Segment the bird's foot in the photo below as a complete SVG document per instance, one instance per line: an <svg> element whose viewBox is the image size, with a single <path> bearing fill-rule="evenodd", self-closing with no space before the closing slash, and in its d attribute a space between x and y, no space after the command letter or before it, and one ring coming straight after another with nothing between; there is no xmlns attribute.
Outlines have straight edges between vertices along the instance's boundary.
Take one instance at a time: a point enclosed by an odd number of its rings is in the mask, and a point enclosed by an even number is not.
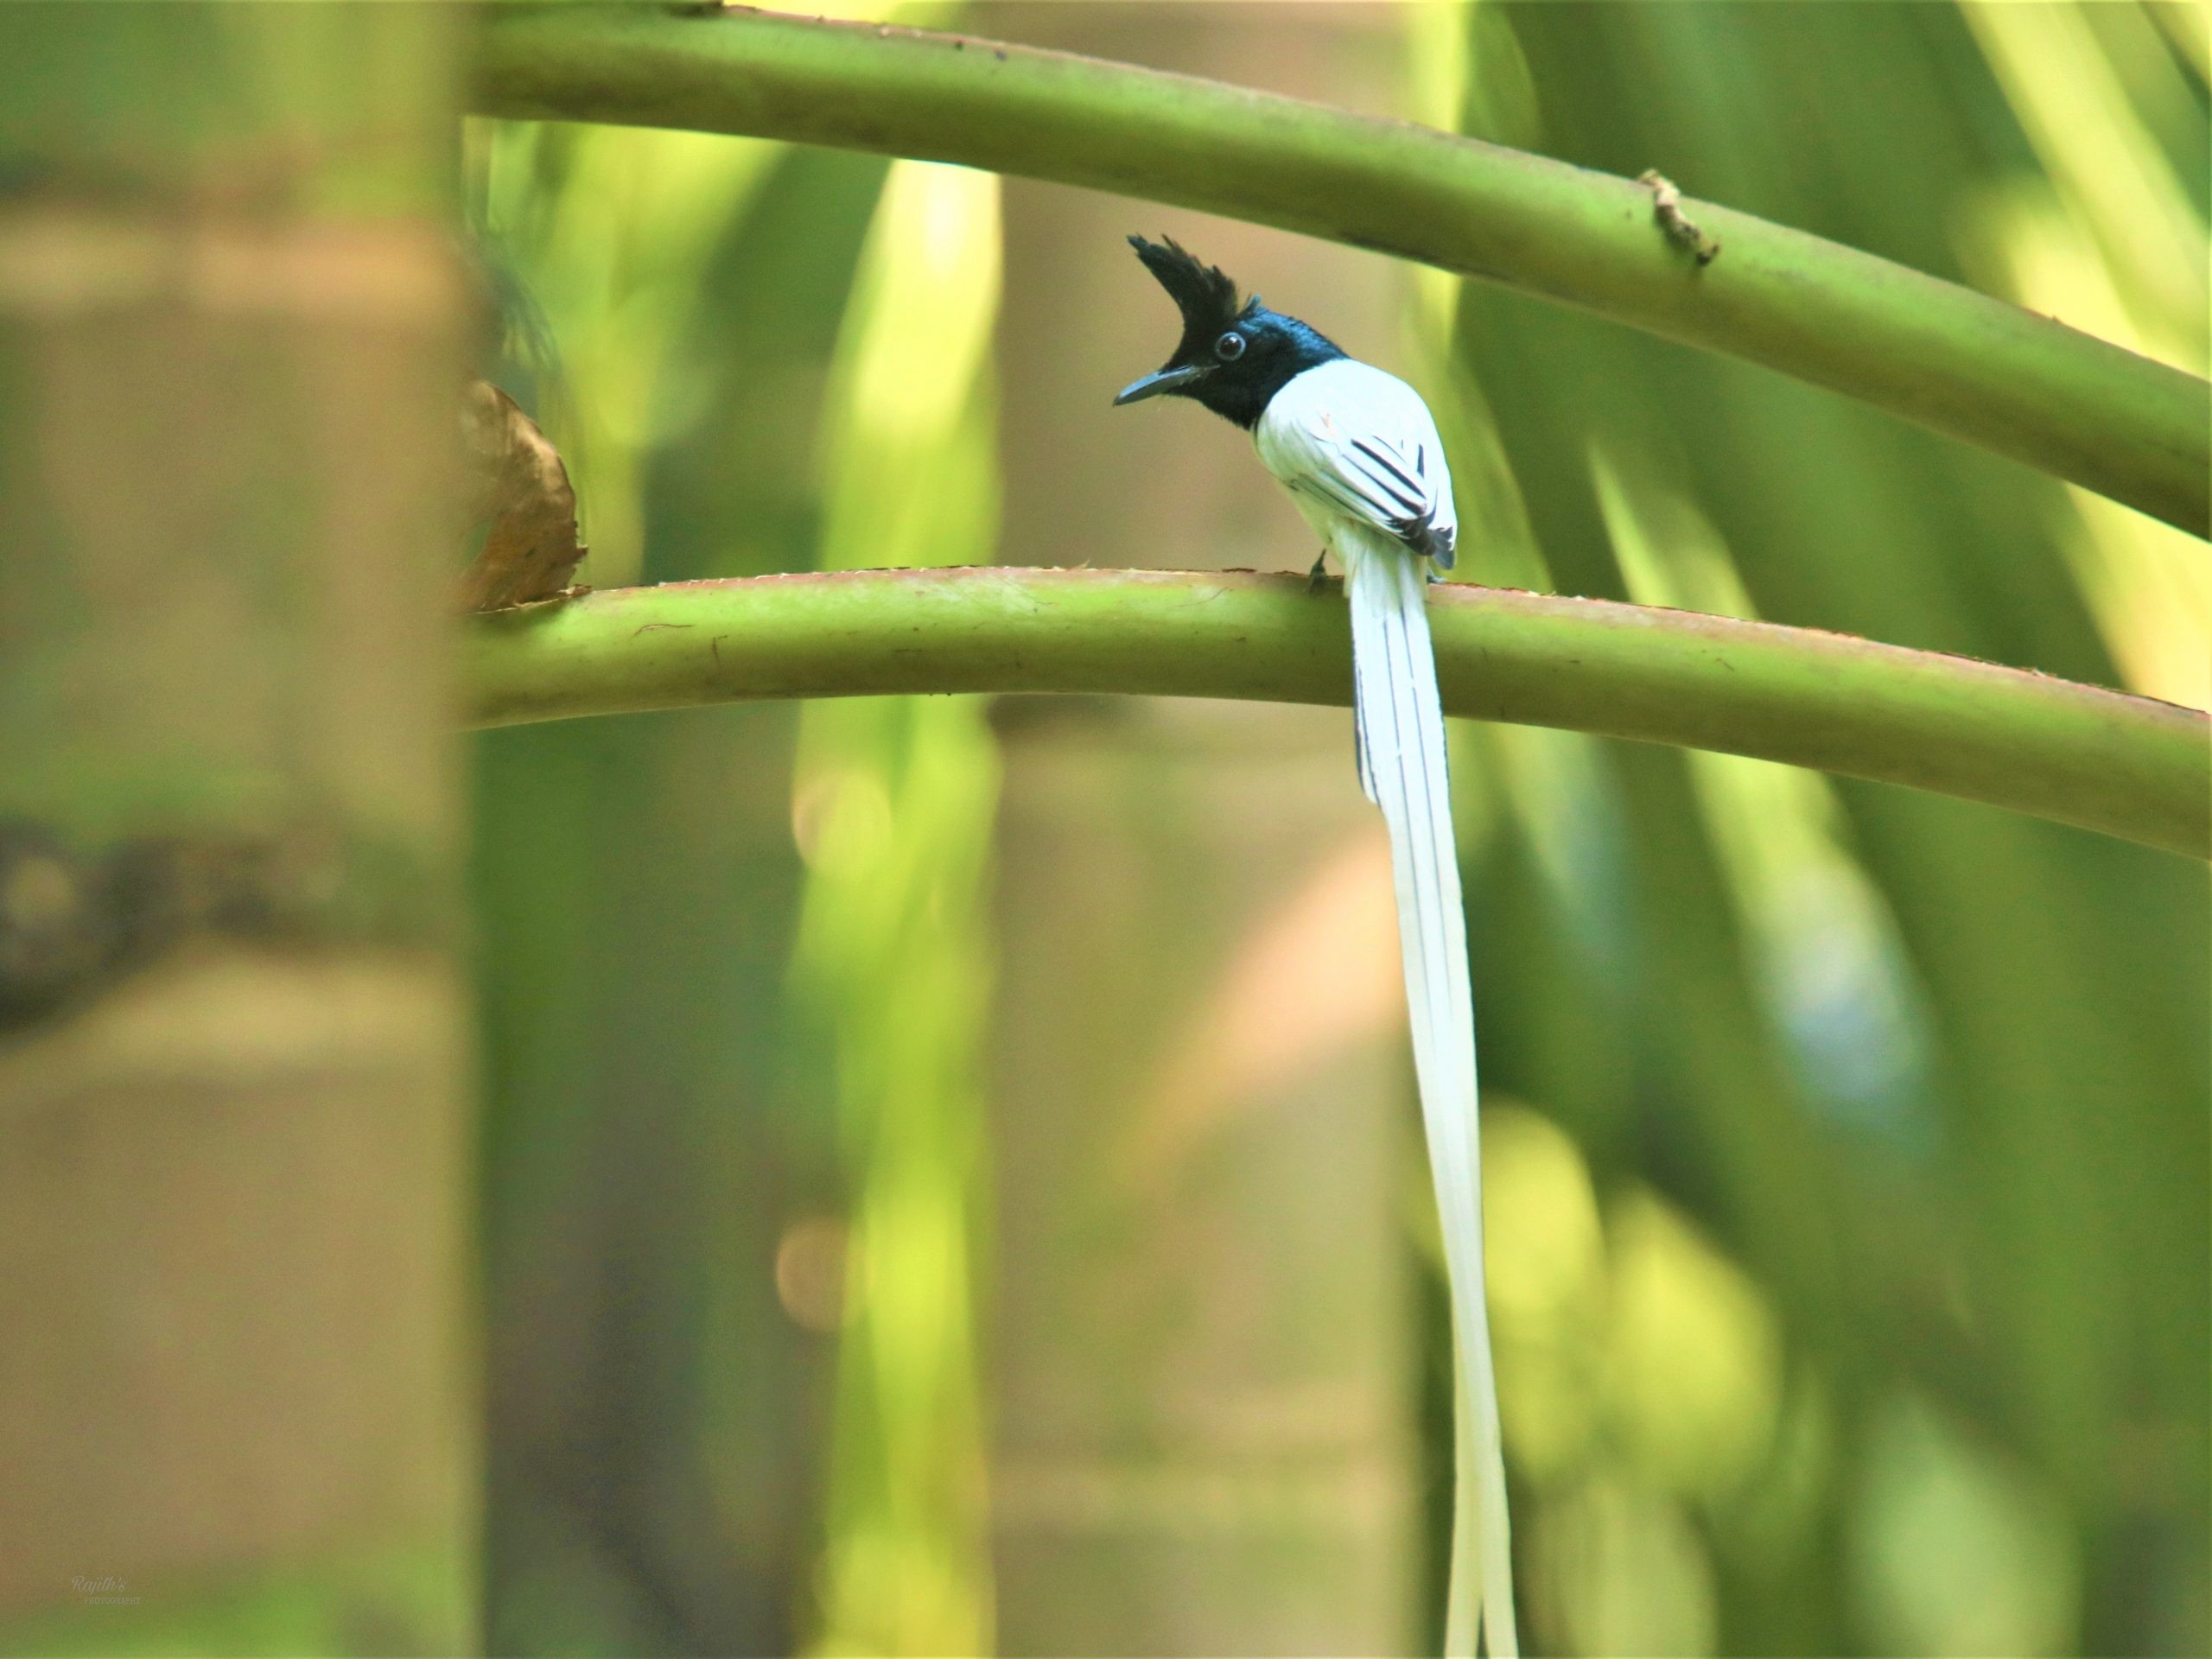
<svg viewBox="0 0 2212 1659"><path fill-rule="evenodd" d="M1309 572L1306 586L1308 593L1316 591L1325 578L1327 554L1325 547L1318 556Z"/></svg>

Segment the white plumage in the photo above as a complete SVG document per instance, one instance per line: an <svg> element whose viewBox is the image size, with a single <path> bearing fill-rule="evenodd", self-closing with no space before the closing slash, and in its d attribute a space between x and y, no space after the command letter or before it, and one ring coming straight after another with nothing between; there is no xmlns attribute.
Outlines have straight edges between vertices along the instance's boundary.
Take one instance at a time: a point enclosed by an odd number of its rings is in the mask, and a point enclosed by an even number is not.
<svg viewBox="0 0 2212 1659"><path fill-rule="evenodd" d="M1444 725L1427 623L1423 550L1448 567L1456 539L1456 518L1443 448L1427 406L1412 388L1384 371L1340 358L1296 374L1269 400L1253 432L1258 454L1345 571L1353 635L1355 726L1362 785L1388 823L1417 1078L1451 1282L1457 1366L1454 1535L1446 1654L1473 1656L1478 1624L1492 1656L1516 1655L1504 1476L1484 1290L1472 999L1448 785Z"/></svg>
<svg viewBox="0 0 2212 1659"><path fill-rule="evenodd" d="M1332 524L1349 521L1399 540L1412 527L1422 527L1408 551L1440 548L1439 567L1449 569L1456 536L1456 514L1442 443L1426 404L1410 385L1387 372L1347 357L1308 369L1290 379L1271 397L1253 433L1262 464L1290 490L1302 513L1331 548Z"/></svg>

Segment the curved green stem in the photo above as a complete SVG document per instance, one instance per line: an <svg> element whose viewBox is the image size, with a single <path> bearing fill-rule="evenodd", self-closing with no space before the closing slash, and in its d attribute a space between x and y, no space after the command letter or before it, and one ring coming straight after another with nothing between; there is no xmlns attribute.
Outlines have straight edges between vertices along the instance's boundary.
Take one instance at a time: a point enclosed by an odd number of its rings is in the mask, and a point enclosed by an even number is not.
<svg viewBox="0 0 2212 1659"><path fill-rule="evenodd" d="M1726 251L1703 267L1659 229L1650 191L1633 182L1493 145L1203 79L950 35L716 8L513 3L486 10L474 107L493 115L652 125L750 135L961 163L1190 207L1407 257L1571 303L1667 337L1758 362L1860 398L2206 535L2212 467L2212 394L2205 382L2015 307L1851 249L1700 201L1688 211Z"/></svg>
<svg viewBox="0 0 2212 1659"><path fill-rule="evenodd" d="M474 619L466 650L474 721L494 725L763 698L952 692L1135 693L1346 705L1351 688L1348 626L1335 583L1312 593L1294 576L970 568L785 575L605 591L579 601ZM2212 725L2201 712L1992 664L1802 629L1593 601L1452 585L1432 590L1431 613L1442 690L1449 713L1732 753L1954 794L2200 858L2212 857Z"/></svg>

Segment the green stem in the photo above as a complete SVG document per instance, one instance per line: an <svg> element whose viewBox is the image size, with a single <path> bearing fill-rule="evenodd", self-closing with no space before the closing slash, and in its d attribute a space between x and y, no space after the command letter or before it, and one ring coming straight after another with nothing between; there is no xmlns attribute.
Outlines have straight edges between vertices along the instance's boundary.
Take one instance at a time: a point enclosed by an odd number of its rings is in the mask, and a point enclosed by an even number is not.
<svg viewBox="0 0 2212 1659"><path fill-rule="evenodd" d="M970 568L787 575L606 591L580 601L474 620L466 649L475 722L495 725L764 698L956 692L1138 693L1345 705L1350 698L1349 632L1335 584L1311 594L1295 576ZM1450 713L1727 752L1953 794L2199 858L2212 857L2212 725L2201 712L1988 664L1806 630L1597 601L1450 585L1433 590L1431 609L1442 690Z"/></svg>
<svg viewBox="0 0 2212 1659"><path fill-rule="evenodd" d="M1645 187L1527 153L1203 79L952 35L716 9L518 3L486 9L474 107L492 115L653 125L749 135L966 164L1188 207L1399 255L1573 304L1666 337L1765 364L2069 480L2202 536L2212 512L2212 393L2203 381L2003 302L1851 249L1701 201L1684 207L1726 251L1705 267L1667 238Z"/></svg>

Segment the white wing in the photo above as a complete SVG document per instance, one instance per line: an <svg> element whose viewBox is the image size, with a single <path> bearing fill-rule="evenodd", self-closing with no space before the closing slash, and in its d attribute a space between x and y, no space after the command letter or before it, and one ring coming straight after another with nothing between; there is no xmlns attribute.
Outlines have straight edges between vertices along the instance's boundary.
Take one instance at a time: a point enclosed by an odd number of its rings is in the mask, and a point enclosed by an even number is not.
<svg viewBox="0 0 2212 1659"><path fill-rule="evenodd" d="M1271 398L1254 435L1262 463L1298 498L1302 509L1316 509L1381 531L1443 569L1452 568L1456 543L1456 517L1443 447L1425 403L1409 385L1382 371L1346 358L1323 365L1296 376Z"/></svg>

